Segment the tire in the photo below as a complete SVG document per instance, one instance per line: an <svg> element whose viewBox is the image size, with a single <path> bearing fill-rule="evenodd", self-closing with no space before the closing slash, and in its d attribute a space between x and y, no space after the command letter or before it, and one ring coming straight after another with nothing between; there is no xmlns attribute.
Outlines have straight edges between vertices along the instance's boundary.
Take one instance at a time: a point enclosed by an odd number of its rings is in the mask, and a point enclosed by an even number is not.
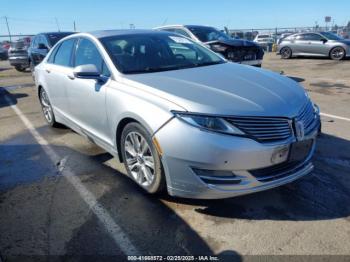
<svg viewBox="0 0 350 262"><path fill-rule="evenodd" d="M41 88L40 91L39 96L40 102L44 115L45 118L48 124L52 127L58 127L60 126L58 122L56 122L53 110L50 102L46 92L44 88Z"/></svg>
<svg viewBox="0 0 350 262"><path fill-rule="evenodd" d="M292 52L291 48L287 47L283 47L280 51L281 57L283 59L290 59L292 56Z"/></svg>
<svg viewBox="0 0 350 262"><path fill-rule="evenodd" d="M23 72L27 69L26 68L20 65L17 65L16 67L15 65L15 69L19 72Z"/></svg>
<svg viewBox="0 0 350 262"><path fill-rule="evenodd" d="M124 165L129 177L134 180L137 184L149 193L154 194L163 192L166 184L163 169L161 163L160 157L152 141L151 136L145 128L136 122L133 122L126 125L122 132L121 139L121 151Z"/></svg>
<svg viewBox="0 0 350 262"><path fill-rule="evenodd" d="M346 52L344 48L342 47L335 47L330 51L329 55L332 60L343 60L345 58L346 54Z"/></svg>

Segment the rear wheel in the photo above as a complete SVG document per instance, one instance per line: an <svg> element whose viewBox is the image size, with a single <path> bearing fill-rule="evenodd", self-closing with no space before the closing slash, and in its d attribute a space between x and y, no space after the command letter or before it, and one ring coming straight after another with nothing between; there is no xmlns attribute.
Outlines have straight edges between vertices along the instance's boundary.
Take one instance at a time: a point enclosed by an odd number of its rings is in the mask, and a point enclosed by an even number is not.
<svg viewBox="0 0 350 262"><path fill-rule="evenodd" d="M333 60L340 60L344 59L346 55L346 50L345 52L344 48L340 47L334 47L330 52L330 58Z"/></svg>
<svg viewBox="0 0 350 262"><path fill-rule="evenodd" d="M286 59L288 59L292 57L292 52L291 48L287 47L283 47L280 52L281 56L281 58Z"/></svg>
<svg viewBox="0 0 350 262"><path fill-rule="evenodd" d="M162 167L160 157L152 141L151 136L144 127L137 123L133 122L126 125L122 133L121 140L121 150L124 164L128 174L135 182L149 193L158 193L163 191L165 187L165 178Z"/></svg>
<svg viewBox="0 0 350 262"><path fill-rule="evenodd" d="M53 110L47 94L43 87L40 90L40 96L39 94L40 101L45 118L49 125L53 127L57 127L60 125L56 122Z"/></svg>
<svg viewBox="0 0 350 262"><path fill-rule="evenodd" d="M16 67L15 65L15 69L20 72L23 72L27 69L21 65L17 65Z"/></svg>

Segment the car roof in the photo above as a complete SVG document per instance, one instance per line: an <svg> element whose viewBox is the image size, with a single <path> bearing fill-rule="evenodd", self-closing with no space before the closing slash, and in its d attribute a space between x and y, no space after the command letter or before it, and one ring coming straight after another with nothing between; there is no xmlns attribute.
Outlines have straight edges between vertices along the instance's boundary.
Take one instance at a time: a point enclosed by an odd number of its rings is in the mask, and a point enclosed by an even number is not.
<svg viewBox="0 0 350 262"><path fill-rule="evenodd" d="M175 24L173 25L167 25L154 28L157 29L168 28L177 27L181 27L190 28L188 27L195 28L215 28L215 27L207 25L185 25L179 24Z"/></svg>
<svg viewBox="0 0 350 262"><path fill-rule="evenodd" d="M36 35L56 35L69 34L73 34L78 32L64 31L66 32L43 32Z"/></svg>
<svg viewBox="0 0 350 262"><path fill-rule="evenodd" d="M165 32L156 30L146 29L122 29L118 30L103 30L88 32L87 33L99 39L102 38L113 36L128 35L147 34L169 34L169 32Z"/></svg>

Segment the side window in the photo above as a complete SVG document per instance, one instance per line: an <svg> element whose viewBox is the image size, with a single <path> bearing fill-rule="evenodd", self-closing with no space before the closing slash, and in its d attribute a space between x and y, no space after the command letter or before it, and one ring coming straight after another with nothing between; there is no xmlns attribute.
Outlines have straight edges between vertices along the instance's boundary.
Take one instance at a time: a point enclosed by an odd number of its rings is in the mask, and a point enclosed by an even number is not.
<svg viewBox="0 0 350 262"><path fill-rule="evenodd" d="M58 49L59 49L60 45L58 46L55 47L55 48L51 53L47 60L47 63L52 63L50 64L54 63L54 59Z"/></svg>
<svg viewBox="0 0 350 262"><path fill-rule="evenodd" d="M38 49L41 45L43 45L47 47L47 45L45 37L43 35L39 35L41 36L38 36L37 41L37 45Z"/></svg>
<svg viewBox="0 0 350 262"><path fill-rule="evenodd" d="M94 64L100 72L102 74L106 76L110 76L110 73L100 53L94 43L93 44L90 40L83 38L79 41L78 47L76 51L75 58L75 66L83 65L88 64Z"/></svg>
<svg viewBox="0 0 350 262"><path fill-rule="evenodd" d="M48 49L49 45L47 39L44 35L42 35L40 40L42 44L44 44Z"/></svg>
<svg viewBox="0 0 350 262"><path fill-rule="evenodd" d="M31 44L32 48L37 48L37 42L38 36L35 36L34 39L33 39Z"/></svg>
<svg viewBox="0 0 350 262"><path fill-rule="evenodd" d="M300 35L296 38L299 40L312 41L321 41L323 39L320 35L316 34L302 34L304 35Z"/></svg>
<svg viewBox="0 0 350 262"><path fill-rule="evenodd" d="M70 67L72 66L71 62L71 58L72 50L75 44L75 40L77 39L72 38L74 39L68 39L61 43L54 57L54 64L63 66Z"/></svg>

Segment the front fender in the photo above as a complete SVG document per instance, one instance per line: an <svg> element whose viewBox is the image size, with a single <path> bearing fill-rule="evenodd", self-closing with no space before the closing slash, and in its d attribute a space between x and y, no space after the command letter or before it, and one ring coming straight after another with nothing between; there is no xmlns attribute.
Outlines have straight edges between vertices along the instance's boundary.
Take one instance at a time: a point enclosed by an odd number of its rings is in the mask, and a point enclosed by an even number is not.
<svg viewBox="0 0 350 262"><path fill-rule="evenodd" d="M135 120L145 127L148 132L152 135L168 121L173 117L171 110L184 110L184 109L174 104L155 95L145 92L144 91L122 83L114 81L113 80L107 89L106 100L107 115L109 123L111 137L113 137L113 143L117 148L117 129L120 122L127 118L130 118Z"/></svg>

